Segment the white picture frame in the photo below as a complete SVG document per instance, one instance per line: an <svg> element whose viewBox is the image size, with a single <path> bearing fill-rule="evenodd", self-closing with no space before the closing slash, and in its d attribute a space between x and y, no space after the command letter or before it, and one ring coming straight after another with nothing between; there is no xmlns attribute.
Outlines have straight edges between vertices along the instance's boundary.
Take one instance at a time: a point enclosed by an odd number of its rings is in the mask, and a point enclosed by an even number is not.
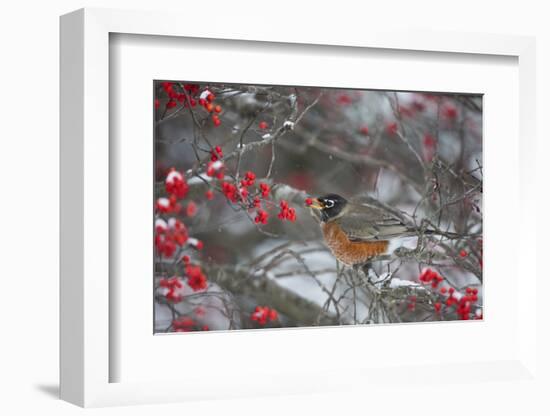
<svg viewBox="0 0 550 416"><path fill-rule="evenodd" d="M297 27L282 31L269 25L255 27L245 35L235 34L229 24L204 25L201 21L186 20L186 26L178 25L183 16L172 13L156 13L99 9L83 9L61 17L61 372L61 398L81 406L99 406L177 401L197 399L275 394L319 393L353 389L359 391L366 386L384 391L383 385L398 377L406 377L405 387L414 388L431 383L426 373L453 371L456 379L464 383L507 381L519 385L528 380L533 391L544 386L537 374L536 349L537 345L536 306L536 261L524 242L536 241L535 217L527 214L535 194L530 178L535 167L535 42L533 38L504 35L498 35L366 29L358 36L353 31L330 34L318 27L304 32ZM520 324L515 335L517 343L503 359L474 362L457 359L433 364L421 360L413 367L332 368L320 372L281 371L277 373L267 372L269 381L257 383L243 377L230 385L222 376L218 381L194 375L181 379L140 382L111 382L110 366L119 358L110 347L110 310L116 308L110 295L109 231L110 223L109 190L110 186L109 127L109 36L114 33L141 35L271 42L291 44L433 52L443 54L496 55L512 57L518 60L519 75L518 152L520 165L519 188L509 191L517 194L519 226L524 231L518 238L517 264L521 263L523 284L518 288L513 317ZM323 344L325 337L336 337L334 329L326 328L317 333L319 346ZM486 394L498 399L499 389L495 387ZM412 334L416 329L410 326L402 330ZM229 334L216 334L217 338L233 336ZM240 342L244 342L245 336L239 333ZM512 266L509 273L518 273Z"/></svg>

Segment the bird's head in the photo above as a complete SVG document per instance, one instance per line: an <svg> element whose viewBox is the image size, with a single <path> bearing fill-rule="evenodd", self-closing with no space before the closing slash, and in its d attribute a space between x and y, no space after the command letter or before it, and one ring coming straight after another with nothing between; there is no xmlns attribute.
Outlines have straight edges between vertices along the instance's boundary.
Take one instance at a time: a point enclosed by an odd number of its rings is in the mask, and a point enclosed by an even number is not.
<svg viewBox="0 0 550 416"><path fill-rule="evenodd" d="M313 199L312 202L309 206L309 208L319 210L321 221L326 222L341 215L343 210L346 206L348 202L346 199L336 194L331 194Z"/></svg>

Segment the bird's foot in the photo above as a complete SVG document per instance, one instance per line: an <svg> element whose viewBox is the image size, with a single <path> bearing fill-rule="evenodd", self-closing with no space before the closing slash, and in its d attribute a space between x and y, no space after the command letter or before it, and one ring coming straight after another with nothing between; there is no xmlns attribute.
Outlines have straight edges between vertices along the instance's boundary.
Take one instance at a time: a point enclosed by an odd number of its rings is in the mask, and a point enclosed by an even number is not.
<svg viewBox="0 0 550 416"><path fill-rule="evenodd" d="M362 275L371 283L370 272L372 269L372 264L369 262L366 263L360 264L356 264L352 266L353 271L355 276L356 276L359 281L363 280L363 276Z"/></svg>
<svg viewBox="0 0 550 416"><path fill-rule="evenodd" d="M366 263L362 265L362 270L367 278L369 278L369 275L372 268L372 266L371 262L366 262Z"/></svg>

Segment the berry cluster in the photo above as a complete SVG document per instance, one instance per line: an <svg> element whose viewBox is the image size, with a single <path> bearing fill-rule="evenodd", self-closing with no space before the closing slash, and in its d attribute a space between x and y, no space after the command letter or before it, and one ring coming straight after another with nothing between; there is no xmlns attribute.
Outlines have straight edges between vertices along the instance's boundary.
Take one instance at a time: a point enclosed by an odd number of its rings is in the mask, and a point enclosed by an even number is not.
<svg viewBox="0 0 550 416"><path fill-rule="evenodd" d="M210 90L206 89L200 94L199 103L207 112L212 114L212 121L215 127L221 126L221 121L218 114L222 112L222 106L214 104L215 96Z"/></svg>
<svg viewBox="0 0 550 416"><path fill-rule="evenodd" d="M192 97L198 93L199 89L198 85L194 84L184 84L182 88L177 84L170 82L162 82L161 85L164 92L168 98L165 106L166 110L176 108L179 103L187 106L196 107L196 100ZM156 109L160 108L160 100L156 98L154 104Z"/></svg>
<svg viewBox="0 0 550 416"><path fill-rule="evenodd" d="M186 316L181 316L171 321L174 332L189 332L201 330L204 331L208 331L209 327L206 325L201 325L190 317Z"/></svg>
<svg viewBox="0 0 550 416"><path fill-rule="evenodd" d="M246 172L244 179L241 180L241 185L244 187L249 187L254 185L256 177L255 173L254 173L250 171Z"/></svg>
<svg viewBox="0 0 550 416"><path fill-rule="evenodd" d="M206 172L208 177L215 177L219 179L219 180L223 180L224 178L224 163L221 161L216 159L219 157L215 155L216 160L214 161L210 161L207 166ZM221 153L221 147L220 149L220 155Z"/></svg>
<svg viewBox="0 0 550 416"><path fill-rule="evenodd" d="M439 287L444 280L442 276L434 270L428 268L423 270L419 277L420 283L427 285L429 284L433 290L439 289L435 294L439 299L433 305L436 313L441 313L443 305L447 308L453 307L458 317L463 320L474 319L479 319L482 315L481 308L472 313L475 304L478 300L478 288L466 288L466 294L461 293L452 287ZM409 309L414 311L414 307L411 307L409 302Z"/></svg>
<svg viewBox="0 0 550 416"><path fill-rule="evenodd" d="M165 214L170 213L179 213L181 209L181 205L178 200L185 198L189 190L189 186L183 174L172 168L169 172L165 180L165 189L168 197L162 197L157 199L155 206L158 211Z"/></svg>
<svg viewBox="0 0 550 416"><path fill-rule="evenodd" d="M182 301L183 297L183 283L179 277L175 276L170 278L164 278L160 279L159 286L161 289L161 294L170 302L174 303L178 303Z"/></svg>
<svg viewBox="0 0 550 416"><path fill-rule="evenodd" d="M431 284L432 289L436 289L439 285L444 279L442 276L435 271L431 269L428 268L424 270L423 271L419 277L419 280L424 284Z"/></svg>
<svg viewBox="0 0 550 416"><path fill-rule="evenodd" d="M288 202L286 200L282 200L281 202L280 200L280 211L278 215L278 218L282 220L288 220L292 222L296 221L296 213L294 208L290 207L289 206Z"/></svg>
<svg viewBox="0 0 550 416"><path fill-rule="evenodd" d="M172 326L175 332L188 332L193 331L196 325L194 320L192 318L184 316L180 316L172 321Z"/></svg>
<svg viewBox="0 0 550 416"><path fill-rule="evenodd" d="M179 220L175 218L170 218L167 222L159 217L155 222L155 246L159 254L168 258L173 256L178 246L183 247L187 242L189 237L186 226Z"/></svg>
<svg viewBox="0 0 550 416"><path fill-rule="evenodd" d="M211 151L211 161L214 162L219 161L217 160L223 159L223 152L221 147L219 146L215 146Z"/></svg>
<svg viewBox="0 0 550 416"><path fill-rule="evenodd" d="M222 111L222 107L215 104L215 94L208 89L200 92L200 87L195 84L186 84L182 85L177 83L167 82L162 82L161 84L163 92L165 93L168 99L165 105L165 111L173 109L177 107L179 103L185 107L197 107L197 95L198 97L198 103L206 112L210 114L214 126L217 127L221 125L221 120L219 115ZM155 109L160 109L160 101L157 97L154 102Z"/></svg>
<svg viewBox="0 0 550 416"><path fill-rule="evenodd" d="M254 220L257 224L261 223L263 224L267 224L268 220L268 213L264 210L260 208L260 209L257 210L257 214Z"/></svg>
<svg viewBox="0 0 550 416"><path fill-rule="evenodd" d="M158 198L155 204L155 208L161 213L167 214L168 213L178 213L181 209L181 204L177 203L177 198L172 195L169 199L164 197Z"/></svg>
<svg viewBox="0 0 550 416"><path fill-rule="evenodd" d="M275 204L268 199L272 188L265 182L257 182L257 177L255 173L250 171L245 172L242 179L238 182L234 182L225 178L225 168L223 160L223 154L219 146L211 151L211 159L207 166L206 174L210 177L216 177L219 181L220 190L229 202L236 204L242 204L243 208L256 210L254 221L257 224L267 224L269 216L268 209ZM277 217L283 220L296 221L296 213L294 208L290 207L288 202L284 200L280 202L280 211ZM207 199L213 199L213 193L210 189L207 193Z"/></svg>
<svg viewBox="0 0 550 416"><path fill-rule="evenodd" d="M446 301L446 305L449 307L454 305L456 308L456 312L458 316L461 320L466 320L471 319L472 309L478 299L478 290L475 288L467 288L464 296L451 288L449 290L449 296ZM474 318L479 318L480 314L476 311Z"/></svg>
<svg viewBox="0 0 550 416"><path fill-rule="evenodd" d="M189 263L185 265L185 272L188 278L187 284L194 290L192 291L197 291L206 289L207 285L207 280L206 276L199 265L193 265Z"/></svg>
<svg viewBox="0 0 550 416"><path fill-rule="evenodd" d="M159 198L156 202L157 216L155 223L155 247L159 255L168 258L179 256L181 251L187 247L193 247L198 250L202 250L203 244L201 240L189 237L186 225L176 216L163 217L170 214L181 214L181 200L187 196L189 187L184 175L173 168L168 172L165 181L165 187L168 197ZM207 289L207 278L200 266L191 264L189 255L183 255L180 259L184 264L184 270L187 285L194 291ZM159 284L159 291L170 303L177 303L183 301L183 291L184 287L182 278L176 275L170 278L161 278ZM189 218L196 215L198 211L197 203L190 201L186 204L185 213ZM181 331L186 330L188 321L183 320L173 323L174 331Z"/></svg>
<svg viewBox="0 0 550 416"><path fill-rule="evenodd" d="M240 204L244 210L255 210L254 220L256 224L267 224L269 216L269 210L275 206L274 202L268 199L272 188L265 182L257 183L256 173L248 170L241 179L231 179L226 177L226 168L222 146L217 145L209 147L209 160L206 164L205 172L208 177L218 179L218 183L212 182L210 187L205 194L206 200L212 200L214 196L214 190L219 190L232 204ZM216 95L208 88L202 90L194 84L177 84L166 82L162 84L164 91L171 100L183 100L183 105L187 103L186 98L193 99L197 98L199 107L210 113L215 125L220 125L218 114L222 112L222 107L215 104ZM166 179L166 189L168 197L159 198L156 202L156 210L161 214L179 214L182 208L179 200L185 197L189 190L185 177L179 172L172 170ZM278 217L283 220L296 221L296 214L294 208L289 207L287 201L282 201ZM185 211L188 217L193 217L197 212L197 205L192 201L187 204ZM263 130L268 129L270 125L265 121L260 121L258 127ZM158 100L154 103L157 107Z"/></svg>
<svg viewBox="0 0 550 416"><path fill-rule="evenodd" d="M239 196L239 192L237 188L233 183L227 182L223 181L225 182L221 182L221 186L223 194L224 194L227 199L234 203L238 202Z"/></svg>
<svg viewBox="0 0 550 416"><path fill-rule="evenodd" d="M268 322L272 322L278 320L278 315L277 311L266 306L256 306L255 311L251 314L250 319L255 322L262 326L266 325Z"/></svg>

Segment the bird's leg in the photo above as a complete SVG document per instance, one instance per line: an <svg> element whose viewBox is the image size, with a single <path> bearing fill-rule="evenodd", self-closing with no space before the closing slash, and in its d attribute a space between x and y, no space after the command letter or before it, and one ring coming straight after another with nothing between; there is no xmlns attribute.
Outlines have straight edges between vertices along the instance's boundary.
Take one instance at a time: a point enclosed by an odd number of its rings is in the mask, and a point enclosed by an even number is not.
<svg viewBox="0 0 550 416"><path fill-rule="evenodd" d="M352 265L352 272L353 270L352 276L353 280L355 283L353 284L361 283L363 279L362 280L361 271L361 265L359 264L356 264Z"/></svg>
<svg viewBox="0 0 550 416"><path fill-rule="evenodd" d="M352 268L355 275L357 276L359 275L359 271L360 267L358 264L354 264L353 266L352 264Z"/></svg>

